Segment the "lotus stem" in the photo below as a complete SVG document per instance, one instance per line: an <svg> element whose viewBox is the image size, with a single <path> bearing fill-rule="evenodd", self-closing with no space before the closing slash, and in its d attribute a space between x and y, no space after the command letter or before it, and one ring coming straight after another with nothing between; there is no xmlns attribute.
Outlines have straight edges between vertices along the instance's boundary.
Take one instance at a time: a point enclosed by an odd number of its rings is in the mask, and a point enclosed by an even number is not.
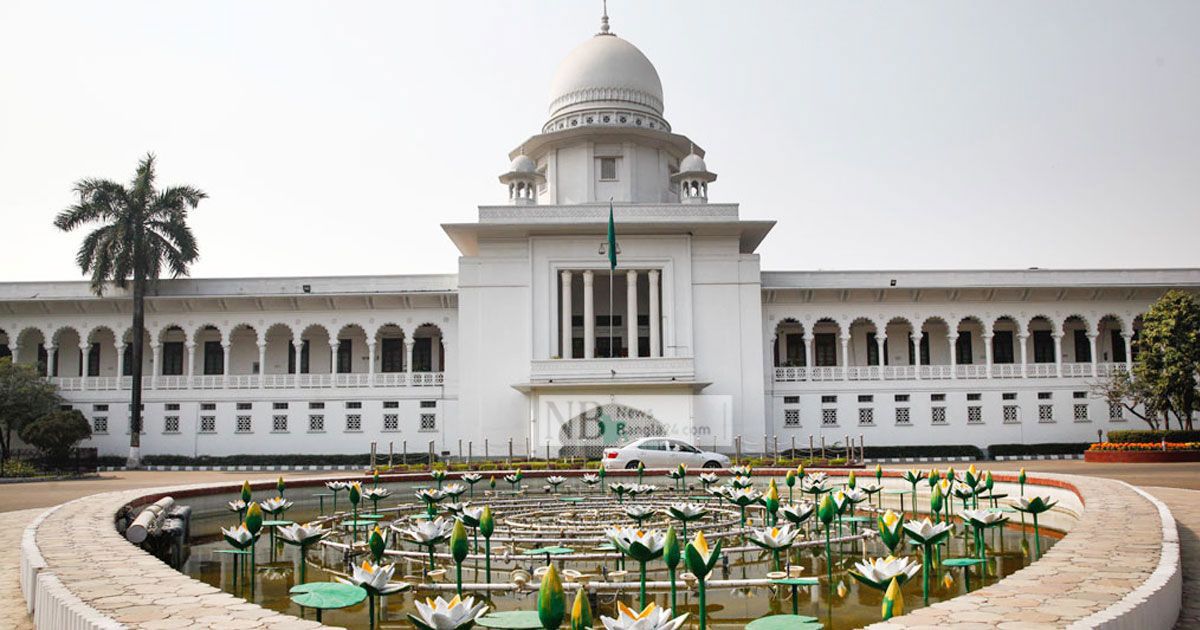
<svg viewBox="0 0 1200 630"><path fill-rule="evenodd" d="M640 595L641 609L645 610L647 603L646 574L646 561L640 561Z"/></svg>
<svg viewBox="0 0 1200 630"><path fill-rule="evenodd" d="M826 524L824 528L825 532L825 545L827 569L828 579L831 590L831 597L833 588L832 579L832 559L830 543L830 535L829 526Z"/></svg>
<svg viewBox="0 0 1200 630"><path fill-rule="evenodd" d="M928 544L923 544L923 557L922 561L923 583L923 595L925 603L928 604L929 596L929 574L931 570L931 560L932 546Z"/></svg>
<svg viewBox="0 0 1200 630"><path fill-rule="evenodd" d="M706 604L706 593L705 578L698 578L698 590L699 630L706 630L707 615Z"/></svg>
<svg viewBox="0 0 1200 630"><path fill-rule="evenodd" d="M369 624L369 628L373 630L375 626L375 615L374 596L368 593Z"/></svg>
<svg viewBox="0 0 1200 630"><path fill-rule="evenodd" d="M1038 518L1038 513L1034 512L1032 514L1035 532L1036 551L1038 559L1040 559L1042 554L1040 543L1040 532Z"/></svg>
<svg viewBox="0 0 1200 630"><path fill-rule="evenodd" d="M490 555L490 537L485 536L485 563L486 583L490 585L491 572Z"/></svg>
<svg viewBox="0 0 1200 630"><path fill-rule="evenodd" d="M672 611L676 611L676 570L674 567L668 566L669 579L670 583L670 604Z"/></svg>
<svg viewBox="0 0 1200 630"><path fill-rule="evenodd" d="M456 561L456 591L458 596L462 598L462 564Z"/></svg>

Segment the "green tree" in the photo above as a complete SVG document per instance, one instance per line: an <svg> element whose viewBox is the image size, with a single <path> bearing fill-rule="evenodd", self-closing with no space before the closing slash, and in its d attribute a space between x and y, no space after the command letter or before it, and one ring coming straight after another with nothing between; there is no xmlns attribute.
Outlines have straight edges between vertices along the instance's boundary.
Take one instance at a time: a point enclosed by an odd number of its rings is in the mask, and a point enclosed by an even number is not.
<svg viewBox="0 0 1200 630"><path fill-rule="evenodd" d="M1154 401L1153 407L1162 412L1169 430L1169 416L1174 415L1181 428L1193 429L1193 415L1198 398L1197 377L1200 372L1200 302L1191 294L1172 289L1156 301L1142 318L1143 325L1136 342L1138 361L1133 370L1135 381L1139 381L1149 397Z"/></svg>
<svg viewBox="0 0 1200 630"><path fill-rule="evenodd" d="M19 435L22 428L36 419L54 411L62 402L56 391L56 387L40 376L36 368L30 365L18 365L13 363L11 357L0 358L0 475L3 475L4 466L10 456L13 443L13 433Z"/></svg>
<svg viewBox="0 0 1200 630"><path fill-rule="evenodd" d="M19 432L21 439L41 451L49 462L60 465L68 459L71 451L80 441L92 437L91 427L80 411L72 409L54 411L28 423Z"/></svg>
<svg viewBox="0 0 1200 630"><path fill-rule="evenodd" d="M131 467L140 467L141 384L144 344L144 300L148 284L154 283L165 269L172 277L184 276L199 254L197 243L187 222L187 213L208 196L200 190L187 185L158 189L155 180L155 156L151 153L141 160L129 187L109 180L85 179L75 184L78 202L57 215L53 224L65 232L90 224L99 225L84 238L75 259L85 275L90 274L92 290L102 296L108 282L123 290L132 282L132 367L130 449L127 464Z"/></svg>

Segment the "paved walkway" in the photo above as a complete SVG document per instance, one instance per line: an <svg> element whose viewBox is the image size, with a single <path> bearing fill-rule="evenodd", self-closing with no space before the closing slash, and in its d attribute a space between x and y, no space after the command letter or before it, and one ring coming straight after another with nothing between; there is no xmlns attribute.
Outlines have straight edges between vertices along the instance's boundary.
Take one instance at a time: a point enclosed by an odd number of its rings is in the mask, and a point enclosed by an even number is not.
<svg viewBox="0 0 1200 630"><path fill-rule="evenodd" d="M1168 505L1176 519L1181 543L1183 574L1183 609L1176 627L1179 630L1187 630L1200 628L1200 492L1173 488L1148 487L1143 488Z"/></svg>
<svg viewBox="0 0 1200 630"><path fill-rule="evenodd" d="M0 513L0 629L13 630L33 630L33 625L26 612L24 598L20 591L19 574L20 541L26 525L43 510L39 508L26 510Z"/></svg>

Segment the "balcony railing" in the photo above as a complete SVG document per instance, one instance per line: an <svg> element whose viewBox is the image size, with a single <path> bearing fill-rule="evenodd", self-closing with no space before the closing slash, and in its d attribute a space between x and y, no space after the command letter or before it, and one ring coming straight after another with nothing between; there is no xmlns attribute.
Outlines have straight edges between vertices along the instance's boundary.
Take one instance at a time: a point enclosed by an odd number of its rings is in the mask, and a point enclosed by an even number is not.
<svg viewBox="0 0 1200 630"><path fill-rule="evenodd" d="M695 375L694 359L686 357L644 357L638 358L547 359L531 361L531 380L538 382L588 381L614 379L623 380L674 380L684 381L693 379Z"/></svg>
<svg viewBox="0 0 1200 630"><path fill-rule="evenodd" d="M774 367L774 383L842 381L899 381L922 380L989 379L987 365L970 364L954 366L946 365L898 366L862 366ZM1059 378L1058 365L1051 363L1031 363L1026 365L1018 364L992 364L990 378L997 379L1028 378ZM1062 378L1092 378L1093 363L1062 363ZM1107 377L1126 369L1125 363L1096 363L1095 368L1097 377Z"/></svg>
<svg viewBox="0 0 1200 630"><path fill-rule="evenodd" d="M170 391L174 390L285 389L400 387L436 387L444 385L444 372L414 372L410 373L378 373L373 375L364 373L320 374L216 375L176 376L145 376L142 381L144 390ZM132 377L55 377L50 379L61 391L112 391L127 390L131 387Z"/></svg>

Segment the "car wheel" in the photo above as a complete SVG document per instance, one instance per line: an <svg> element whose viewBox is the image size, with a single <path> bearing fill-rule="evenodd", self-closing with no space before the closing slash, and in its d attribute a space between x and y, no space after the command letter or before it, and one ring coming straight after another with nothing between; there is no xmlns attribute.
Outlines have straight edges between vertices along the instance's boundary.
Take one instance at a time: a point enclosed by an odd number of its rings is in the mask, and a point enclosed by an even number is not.
<svg viewBox="0 0 1200 630"><path fill-rule="evenodd" d="M717 469L721 468L721 464L714 460L708 460L703 466L703 468L708 469Z"/></svg>
<svg viewBox="0 0 1200 630"><path fill-rule="evenodd" d="M624 468L628 470L637 468L639 463L636 459L632 461L628 462Z"/></svg>

